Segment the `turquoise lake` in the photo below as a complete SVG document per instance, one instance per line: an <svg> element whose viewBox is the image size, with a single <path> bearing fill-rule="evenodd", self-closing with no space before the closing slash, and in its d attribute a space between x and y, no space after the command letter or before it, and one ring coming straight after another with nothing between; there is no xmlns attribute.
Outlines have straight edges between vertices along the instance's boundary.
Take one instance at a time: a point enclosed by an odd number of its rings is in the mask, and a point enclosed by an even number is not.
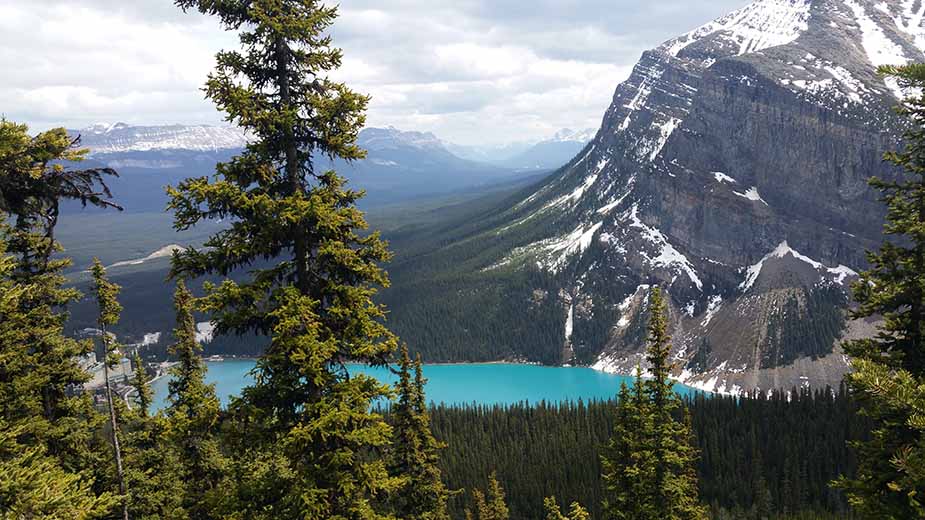
<svg viewBox="0 0 925 520"><path fill-rule="evenodd" d="M623 381L630 382L632 378L600 372L589 368L549 367L534 365L506 364L449 364L445 365L425 365L424 374L427 379L426 391L428 399L434 403L457 404L512 404L525 401L530 403L587 400L604 400L615 396ZM253 382L249 374L254 365L254 360L231 359L207 362L206 382L215 384L217 393L225 406L230 396L239 394L242 387ZM354 365L349 370L371 375L382 381L394 383L398 377L385 369ZM155 394L154 409L161 409L164 405L167 393L167 378L160 378L153 383ZM700 391L679 384L674 386L682 396Z"/></svg>

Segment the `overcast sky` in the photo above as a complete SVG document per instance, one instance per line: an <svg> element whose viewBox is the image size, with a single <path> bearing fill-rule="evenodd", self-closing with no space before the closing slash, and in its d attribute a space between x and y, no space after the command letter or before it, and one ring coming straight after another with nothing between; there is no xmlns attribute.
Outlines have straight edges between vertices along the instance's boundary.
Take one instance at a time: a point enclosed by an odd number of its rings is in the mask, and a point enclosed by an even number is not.
<svg viewBox="0 0 925 520"><path fill-rule="evenodd" d="M344 0L334 30L335 43L345 50L345 63L337 78L346 80L354 89L372 96L367 125L432 131L444 139L465 144L501 143L543 138L562 128L597 127L617 84L626 78L642 51L748 3L742 0ZM223 120L199 90L212 66L215 51L236 46L236 36L222 31L214 20L175 9L170 0L0 0L0 114L38 129L61 125L77 128L97 122L123 121L132 124L217 123Z"/></svg>

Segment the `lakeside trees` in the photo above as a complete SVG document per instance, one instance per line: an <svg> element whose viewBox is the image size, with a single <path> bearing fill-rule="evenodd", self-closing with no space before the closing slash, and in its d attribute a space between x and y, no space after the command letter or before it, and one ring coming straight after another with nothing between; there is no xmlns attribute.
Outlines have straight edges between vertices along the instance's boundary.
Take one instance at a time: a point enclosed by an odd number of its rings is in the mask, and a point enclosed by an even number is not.
<svg viewBox="0 0 925 520"><path fill-rule="evenodd" d="M706 510L699 502L695 463L697 456L691 442L692 433L689 413L673 389L673 382L670 378L673 367L669 359L671 347L667 329L667 308L659 287L653 287L648 298L649 311L648 342L646 355L651 377L643 381L639 371L631 391L623 384L619 396L615 434L602 454L603 477L606 493L604 509L606 518L633 520L688 520L706 519Z"/></svg>

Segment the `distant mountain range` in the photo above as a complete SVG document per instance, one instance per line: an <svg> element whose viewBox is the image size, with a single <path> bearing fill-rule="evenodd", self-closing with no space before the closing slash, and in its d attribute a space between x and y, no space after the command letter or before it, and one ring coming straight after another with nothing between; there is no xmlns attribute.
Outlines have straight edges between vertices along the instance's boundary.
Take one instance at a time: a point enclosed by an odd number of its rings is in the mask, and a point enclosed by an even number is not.
<svg viewBox="0 0 925 520"><path fill-rule="evenodd" d="M517 142L493 146L468 146L444 143L448 150L461 157L469 159L522 170L551 170L562 166L578 153L595 135L596 129L589 128L577 131L569 129L562 129L549 138L536 142Z"/></svg>
<svg viewBox="0 0 925 520"><path fill-rule="evenodd" d="M589 132L559 131L551 139L529 145L511 147L514 155L496 160L473 160L474 148L450 144L427 132L406 131L390 128L366 128L360 132L358 142L368 152L367 159L350 163L320 161L321 166L334 168L347 177L354 187L367 190L363 205L368 208L425 195L447 193L488 184L513 180L527 173L553 169L564 164L589 138ZM120 177L111 183L117 199L131 212L162 211L167 201L163 186L175 184L185 178L213 174L215 162L227 160L247 144L247 135L237 127L198 125L135 126L122 123L109 124L102 123L69 133L81 137L81 145L91 149L91 160L118 169Z"/></svg>

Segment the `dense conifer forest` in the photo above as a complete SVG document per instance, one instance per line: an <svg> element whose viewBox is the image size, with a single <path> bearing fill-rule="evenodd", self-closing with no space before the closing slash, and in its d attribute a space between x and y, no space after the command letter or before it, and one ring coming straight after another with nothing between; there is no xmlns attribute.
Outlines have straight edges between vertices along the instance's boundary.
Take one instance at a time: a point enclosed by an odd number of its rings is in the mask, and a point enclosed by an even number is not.
<svg viewBox="0 0 925 520"><path fill-rule="evenodd" d="M856 418L856 406L848 396L846 388L835 390L796 390L744 398L702 395L687 402L700 455L697 466L700 477L700 495L718 519L723 511L730 518L788 517L800 512L815 518L844 518L849 507L843 494L830 488L829 483L841 474L853 474L855 462L847 440L868 438L869 424ZM573 403L535 403L504 407L498 406L436 407L431 410L434 435L448 445L441 455L441 464L449 489L472 489L485 486L488 474L494 470L506 489L513 518L541 518L543 496L553 495L568 504L575 500L587 506L594 518L601 518L602 489L599 453L613 433L617 409L614 402L581 402ZM461 497L451 500L452 510L461 513L469 498Z"/></svg>

